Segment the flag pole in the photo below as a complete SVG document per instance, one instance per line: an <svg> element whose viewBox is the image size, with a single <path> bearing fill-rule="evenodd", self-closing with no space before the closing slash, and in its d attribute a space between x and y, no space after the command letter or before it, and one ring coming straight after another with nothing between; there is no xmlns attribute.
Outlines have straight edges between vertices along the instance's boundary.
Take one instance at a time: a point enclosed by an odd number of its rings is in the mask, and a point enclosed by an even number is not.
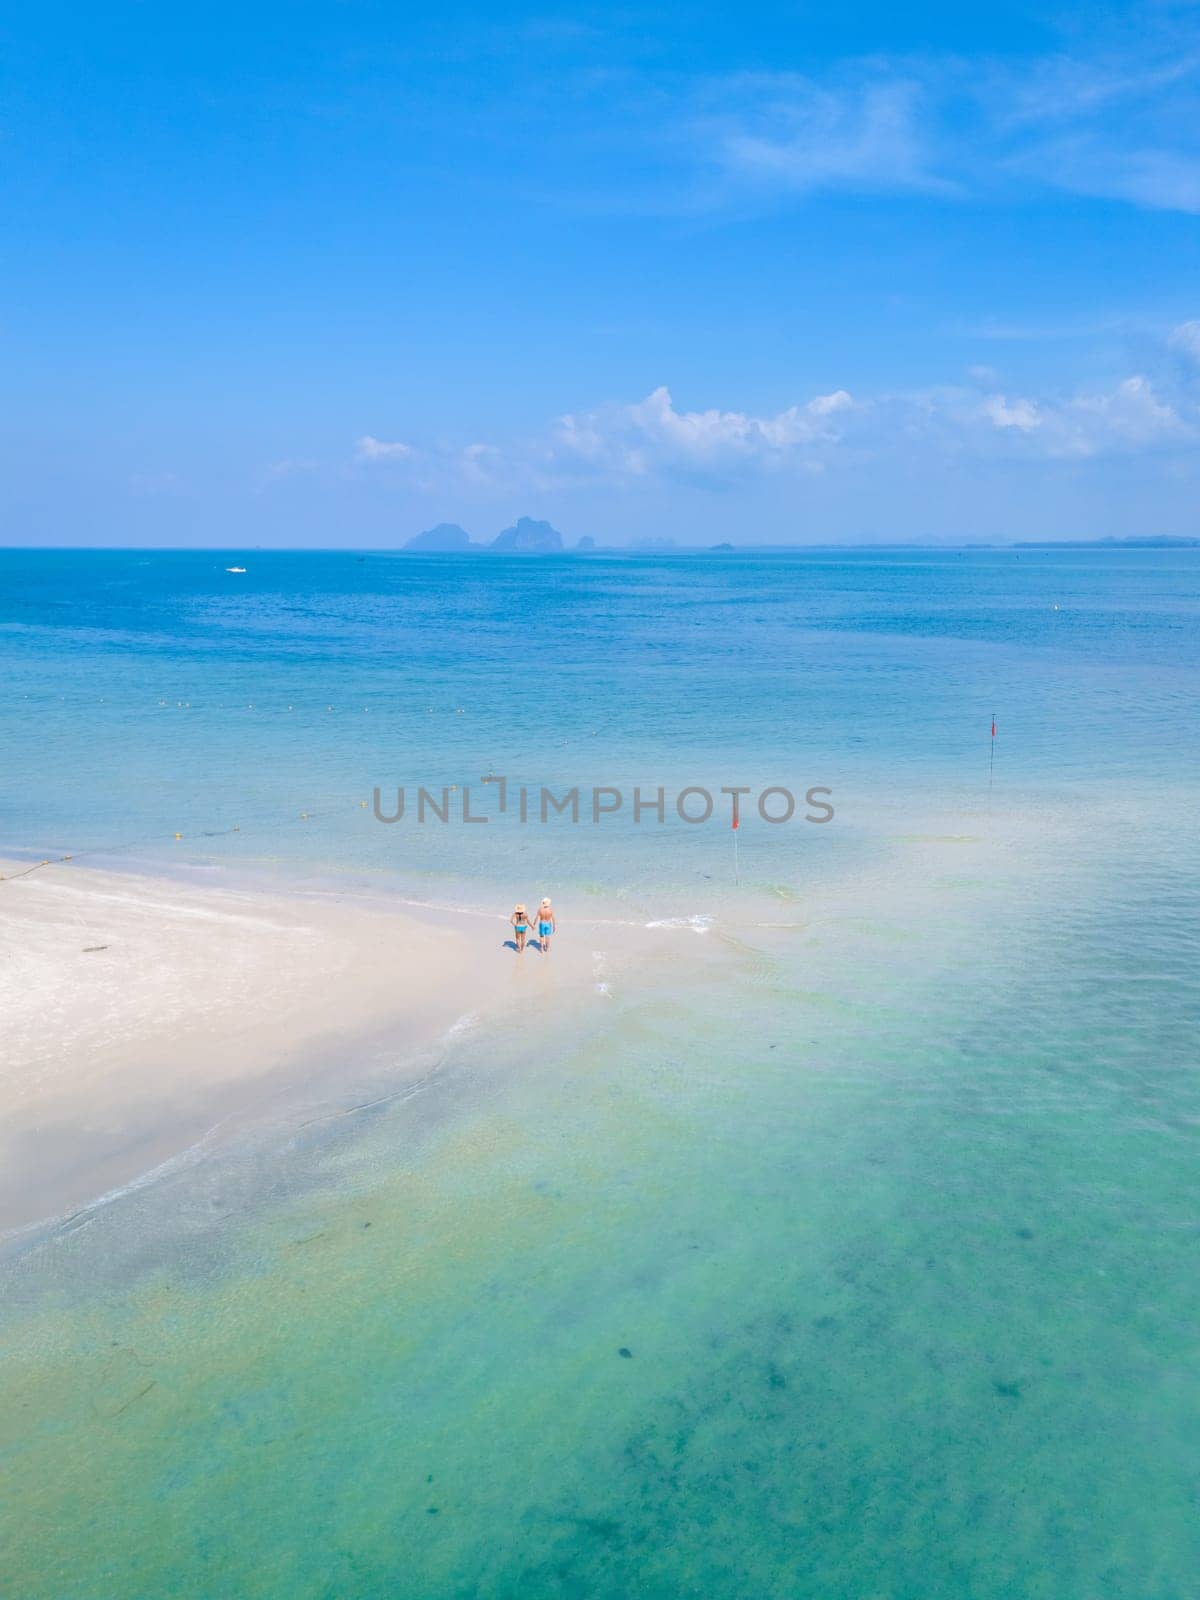
<svg viewBox="0 0 1200 1600"><path fill-rule="evenodd" d="M735 886L740 886L738 844L738 837L739 821L736 809L736 796L732 823L734 852Z"/></svg>
<svg viewBox="0 0 1200 1600"><path fill-rule="evenodd" d="M993 712L991 723L989 770L988 805L989 815L991 811L994 767L995 743L997 731L995 713Z"/></svg>

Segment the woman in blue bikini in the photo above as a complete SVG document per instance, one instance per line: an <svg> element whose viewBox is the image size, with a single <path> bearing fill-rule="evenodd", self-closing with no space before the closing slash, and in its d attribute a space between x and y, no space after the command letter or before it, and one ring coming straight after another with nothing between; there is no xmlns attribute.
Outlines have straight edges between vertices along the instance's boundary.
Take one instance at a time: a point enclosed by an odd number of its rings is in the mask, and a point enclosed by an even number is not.
<svg viewBox="0 0 1200 1600"><path fill-rule="evenodd" d="M538 912L538 933L540 950L544 953L548 952L550 945L550 936L556 932L556 921L549 897L542 899Z"/></svg>
<svg viewBox="0 0 1200 1600"><path fill-rule="evenodd" d="M529 928L528 918L525 906L519 903L510 917L510 923L513 928L518 953L523 952Z"/></svg>

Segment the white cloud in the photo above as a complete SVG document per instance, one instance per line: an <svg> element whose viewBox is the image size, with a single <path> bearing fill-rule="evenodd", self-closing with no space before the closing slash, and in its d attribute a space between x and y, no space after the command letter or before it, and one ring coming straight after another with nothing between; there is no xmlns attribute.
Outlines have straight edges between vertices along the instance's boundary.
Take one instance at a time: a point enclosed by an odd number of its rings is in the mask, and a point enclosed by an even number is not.
<svg viewBox="0 0 1200 1600"><path fill-rule="evenodd" d="M853 408L852 397L844 390L817 397L768 417L730 410L679 411L667 386L661 386L640 401L560 418L553 448L558 459L636 476L660 472L681 472L688 475L723 475L751 465L778 466L836 444L841 434L835 418Z"/></svg>
<svg viewBox="0 0 1200 1600"><path fill-rule="evenodd" d="M773 411L680 407L665 383L639 399L567 413L542 430L493 442L434 441L397 447L374 439L359 442L359 459L412 459L415 471L394 478L397 489L494 501L497 494L538 493L588 484L620 486L675 482L719 489L790 474L794 477L852 468L873 471L890 461L934 471L941 460L1076 462L1109 456L1153 455L1163 460L1186 460L1200 440L1200 391L1167 357L1171 347L1200 360L1200 320L1182 323L1162 341L1155 378L1142 372L1076 391L1046 388L1020 393L1002 389L992 368L974 368L955 386L857 396L839 387ZM273 478L309 469L311 463L283 462L269 470Z"/></svg>
<svg viewBox="0 0 1200 1600"><path fill-rule="evenodd" d="M1149 380L1141 375L1122 380L1112 391L1076 396L1061 412L1063 430L1070 443L1071 453L1094 454L1102 450L1126 450L1152 446L1194 435L1193 427L1185 423L1173 407L1159 398Z"/></svg>
<svg viewBox="0 0 1200 1600"><path fill-rule="evenodd" d="M358 459L369 462L396 461L410 458L413 453L412 447L406 443L398 441L384 441L369 435L361 437L357 442L356 451Z"/></svg>
<svg viewBox="0 0 1200 1600"><path fill-rule="evenodd" d="M1031 432L1040 426L1041 419L1036 405L1029 400L1020 398L1011 403L1001 394L994 394L985 398L980 412L998 428L1016 428L1023 432Z"/></svg>
<svg viewBox="0 0 1200 1600"><path fill-rule="evenodd" d="M666 385L631 405L616 405L561 417L546 455L559 475L633 480L668 476L717 484L784 470L821 471L840 463L861 465L896 452L967 453L983 459L1013 455L1050 460L1155 451L1187 444L1200 436L1200 409L1189 403L1171 404L1144 375L1132 375L1107 387L1063 395L1011 395L958 388L902 393L857 400L841 389L769 415L714 408L701 411L678 410Z"/></svg>
<svg viewBox="0 0 1200 1600"><path fill-rule="evenodd" d="M1200 320L1188 320L1176 326L1169 335L1168 343L1171 348L1178 350L1200 362Z"/></svg>
<svg viewBox="0 0 1200 1600"><path fill-rule="evenodd" d="M853 398L847 391L840 389L827 395L818 396L808 402L807 409L813 416L823 416L848 409L853 405Z"/></svg>
<svg viewBox="0 0 1200 1600"><path fill-rule="evenodd" d="M1011 400L1003 394L989 395L978 409L978 414L1000 432L1028 442L1027 449L1047 458L1080 457L1153 449L1192 438L1195 427L1157 393L1148 378L1138 375L1124 379L1108 390L1086 391L1065 398L1049 397L1037 400L1022 396Z"/></svg>

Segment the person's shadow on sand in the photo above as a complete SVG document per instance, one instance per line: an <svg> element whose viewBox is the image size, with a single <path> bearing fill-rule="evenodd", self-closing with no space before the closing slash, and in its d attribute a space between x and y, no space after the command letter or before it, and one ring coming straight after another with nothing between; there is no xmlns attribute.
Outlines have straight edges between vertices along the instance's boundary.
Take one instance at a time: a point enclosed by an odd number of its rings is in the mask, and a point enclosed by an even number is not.
<svg viewBox="0 0 1200 1600"><path fill-rule="evenodd" d="M502 942L502 947L511 950L516 953L519 953L518 947L514 939L507 939ZM527 939L526 948L532 948L542 952L542 945L539 939Z"/></svg>

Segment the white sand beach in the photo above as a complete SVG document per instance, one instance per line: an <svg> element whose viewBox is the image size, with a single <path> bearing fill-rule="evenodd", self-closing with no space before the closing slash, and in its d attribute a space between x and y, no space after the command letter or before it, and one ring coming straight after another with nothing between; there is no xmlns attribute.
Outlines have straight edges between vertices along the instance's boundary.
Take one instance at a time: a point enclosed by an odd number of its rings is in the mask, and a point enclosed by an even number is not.
<svg viewBox="0 0 1200 1600"><path fill-rule="evenodd" d="M0 1234L69 1213L187 1149L223 1125L249 1115L356 1057L367 1041L384 1041L395 1082L428 1069L431 1052L458 1020L507 1003L532 1013L560 998L596 995L591 938L561 939L547 958L531 947L521 958L505 947L505 917L450 910L399 909L342 895L247 891L56 864L28 872L28 863L0 863L0 959L2 963L4 1048L0 1073ZM634 929L644 943L656 935Z"/></svg>

